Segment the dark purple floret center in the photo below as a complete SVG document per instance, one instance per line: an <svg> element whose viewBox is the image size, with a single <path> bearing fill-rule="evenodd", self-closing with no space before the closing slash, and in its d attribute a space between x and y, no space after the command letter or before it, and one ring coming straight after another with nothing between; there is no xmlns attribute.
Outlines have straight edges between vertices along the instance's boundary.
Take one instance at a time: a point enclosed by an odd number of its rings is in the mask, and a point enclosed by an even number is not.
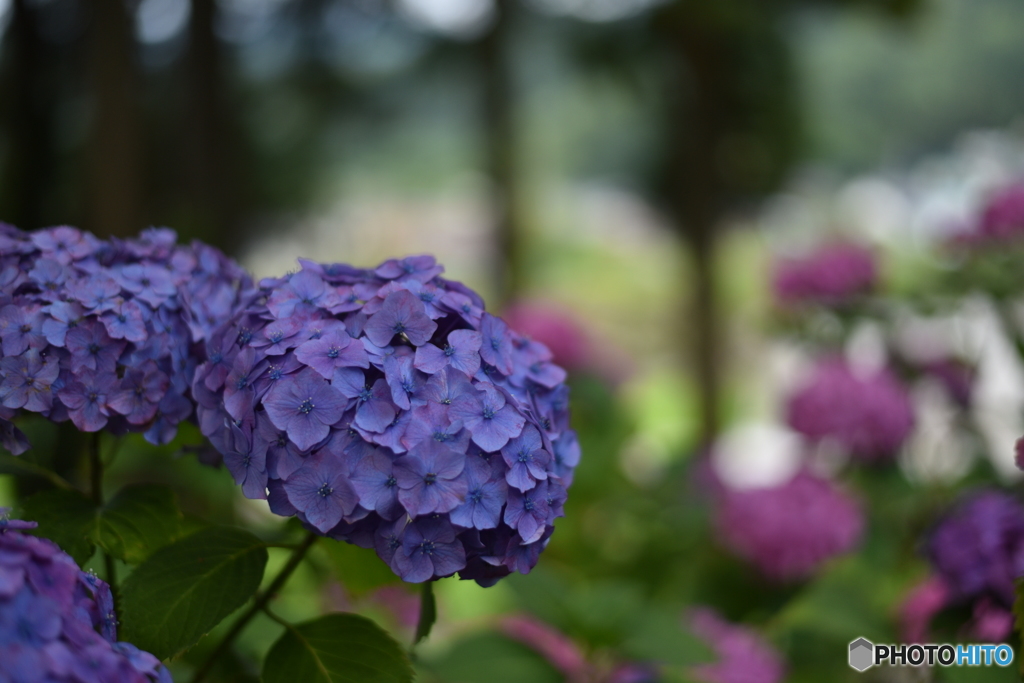
<svg viewBox="0 0 1024 683"><path fill-rule="evenodd" d="M448 433L441 431L436 431L433 435L434 440L443 443L449 441L452 437Z"/></svg>
<svg viewBox="0 0 1024 683"><path fill-rule="evenodd" d="M430 555L434 554L435 550L435 545L433 541L425 540L420 543L419 549L419 553L426 555Z"/></svg>
<svg viewBox="0 0 1024 683"><path fill-rule="evenodd" d="M328 351L326 355L331 359L335 359L339 357L340 351L338 347L332 346Z"/></svg>
<svg viewBox="0 0 1024 683"><path fill-rule="evenodd" d="M496 351L500 348L501 340L500 338L492 337L490 340L491 348Z"/></svg>
<svg viewBox="0 0 1024 683"><path fill-rule="evenodd" d="M31 332L32 328L30 324L22 324L20 328L20 332L26 333Z"/></svg>
<svg viewBox="0 0 1024 683"><path fill-rule="evenodd" d="M372 396L371 390L369 386L365 386L360 392L358 399L361 403L369 400Z"/></svg>
<svg viewBox="0 0 1024 683"><path fill-rule="evenodd" d="M437 477L436 473L427 473L424 477L424 481L426 485L431 485L436 483Z"/></svg>
<svg viewBox="0 0 1024 683"><path fill-rule="evenodd" d="M317 494L324 498L329 497L333 492L333 488L327 483L323 483L319 489L317 490Z"/></svg>
<svg viewBox="0 0 1024 683"><path fill-rule="evenodd" d="M523 507L525 511L529 512L533 510L535 505L534 501L529 497L524 497Z"/></svg>
<svg viewBox="0 0 1024 683"><path fill-rule="evenodd" d="M455 349L449 344L447 344L444 349L444 352L445 356L450 357L455 354Z"/></svg>
<svg viewBox="0 0 1024 683"><path fill-rule="evenodd" d="M483 497L483 493L482 489L478 487L469 493L468 498L472 503L480 503Z"/></svg>
<svg viewBox="0 0 1024 683"><path fill-rule="evenodd" d="M406 329L406 325L400 321L395 323L393 330L395 334L402 334Z"/></svg>
<svg viewBox="0 0 1024 683"><path fill-rule="evenodd" d="M284 337L283 331L274 331L269 337L270 341L275 344L280 342Z"/></svg>
<svg viewBox="0 0 1024 683"><path fill-rule="evenodd" d="M238 340L238 344L241 346L247 345L251 341L252 337L252 331L247 328L243 328L239 333Z"/></svg>
<svg viewBox="0 0 1024 683"><path fill-rule="evenodd" d="M283 377L283 372L280 366L270 366L268 373L269 378L276 381Z"/></svg>
<svg viewBox="0 0 1024 683"><path fill-rule="evenodd" d="M485 407L482 415L482 419L489 420L493 419L495 415L495 411L489 407Z"/></svg>
<svg viewBox="0 0 1024 683"><path fill-rule="evenodd" d="M298 412L304 415L309 415L313 410L315 406L313 402L311 397L306 399L300 404L298 408Z"/></svg>
<svg viewBox="0 0 1024 683"><path fill-rule="evenodd" d="M522 463L526 463L532 461L532 454L530 451L523 449L525 450L521 450L518 456L518 462Z"/></svg>
<svg viewBox="0 0 1024 683"><path fill-rule="evenodd" d="M397 485L397 481L395 477L393 476L389 476L385 483L385 487L391 488Z"/></svg>
<svg viewBox="0 0 1024 683"><path fill-rule="evenodd" d="M239 377L236 383L236 389L241 390L245 388L248 384L248 380L247 377Z"/></svg>

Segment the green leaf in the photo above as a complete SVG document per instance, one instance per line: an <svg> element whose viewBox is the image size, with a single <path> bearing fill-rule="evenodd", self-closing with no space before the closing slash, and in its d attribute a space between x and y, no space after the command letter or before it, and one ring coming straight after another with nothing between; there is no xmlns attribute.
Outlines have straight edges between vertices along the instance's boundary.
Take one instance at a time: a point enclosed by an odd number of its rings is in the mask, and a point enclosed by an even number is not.
<svg viewBox="0 0 1024 683"><path fill-rule="evenodd" d="M436 602L432 587L434 582L428 581L422 584L421 595L421 604L415 637L414 644L417 644L428 636L437 617Z"/></svg>
<svg viewBox="0 0 1024 683"><path fill-rule="evenodd" d="M162 659L175 656L193 645L227 616L246 603L259 587L268 557L264 542L246 531L226 527L213 527L198 532L155 552L128 577L122 588L122 638Z"/></svg>
<svg viewBox="0 0 1024 683"><path fill-rule="evenodd" d="M80 566L86 563L95 551L92 536L96 515L96 509L93 502L77 491L54 489L31 496L21 503L20 517L25 520L38 522L38 527L30 532L53 541L72 557Z"/></svg>
<svg viewBox="0 0 1024 683"><path fill-rule="evenodd" d="M440 660L424 662L424 666L432 677L428 676L429 680L464 683L564 683L565 675L558 671L536 651L523 644L496 633L480 633L458 641Z"/></svg>
<svg viewBox="0 0 1024 683"><path fill-rule="evenodd" d="M94 532L94 541L112 556L131 564L139 564L155 551L182 536L182 515L178 508L175 495L171 489L165 486L143 484L124 488L110 501L105 505L98 518Z"/></svg>
<svg viewBox="0 0 1024 683"><path fill-rule="evenodd" d="M7 453L0 453L0 474L9 474L18 476L35 477L45 479L49 481L59 488L69 490L74 489L67 481L54 472L23 457L14 456Z"/></svg>
<svg viewBox="0 0 1024 683"><path fill-rule="evenodd" d="M265 683L346 683L410 683L413 679L413 673L403 649L382 629L370 620L357 615L340 613L328 615L287 629L274 645L265 659L261 680Z"/></svg>
<svg viewBox="0 0 1024 683"><path fill-rule="evenodd" d="M623 643L622 652L630 658L639 661L649 661L671 666L686 666L711 661L714 657L709 647L689 630L683 627L678 613L671 613L652 610L634 624L631 635Z"/></svg>
<svg viewBox="0 0 1024 683"><path fill-rule="evenodd" d="M381 586L400 582L399 578L374 552L346 543L325 538L318 546L324 549L328 556L336 576L350 594L357 597Z"/></svg>

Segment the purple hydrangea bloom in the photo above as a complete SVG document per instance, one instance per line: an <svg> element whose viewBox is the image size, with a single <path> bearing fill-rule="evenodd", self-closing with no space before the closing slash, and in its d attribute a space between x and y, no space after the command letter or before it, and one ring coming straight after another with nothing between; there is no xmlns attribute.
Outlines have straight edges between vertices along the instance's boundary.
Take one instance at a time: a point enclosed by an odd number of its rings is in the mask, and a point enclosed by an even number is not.
<svg viewBox="0 0 1024 683"><path fill-rule="evenodd" d="M7 681L44 681L75 683L83 681L116 681L128 683L171 683L170 674L157 658L128 644L116 642L116 620L113 615L113 599L108 585L94 576L81 571L72 558L48 540L20 533L36 524L6 518L0 508L0 660L0 679Z"/></svg>
<svg viewBox="0 0 1024 683"><path fill-rule="evenodd" d="M414 256L367 269L302 261L299 272L260 282L261 291L220 332L207 337L206 361L197 368L192 386L200 428L221 453L246 496L265 499L275 514L294 515L315 532L374 549L389 567L407 581L424 581L456 573L487 586L513 571L529 573L550 538L579 458L578 441L568 426L568 391L547 347L518 334L499 319L485 312L482 299L463 285L440 278L443 270L431 256Z"/></svg>
<svg viewBox="0 0 1024 683"><path fill-rule="evenodd" d="M874 289L878 278L876 258L872 250L854 244L838 242L821 245L804 257L780 260L775 266L773 285L776 298L783 305L814 303L827 306L839 306L850 303Z"/></svg>
<svg viewBox="0 0 1024 683"><path fill-rule="evenodd" d="M967 601L989 596L1008 608L1014 603L1014 579L1024 576L1024 506L1014 497L998 491L983 491L961 502L934 528L927 543L927 552L934 570L948 588L953 601Z"/></svg>
<svg viewBox="0 0 1024 683"><path fill-rule="evenodd" d="M763 638L748 628L727 622L716 612L709 608L697 608L687 612L686 622L690 630L709 645L717 657L717 662L694 666L689 669L689 677L702 683L781 683L785 676L785 665L779 653Z"/></svg>
<svg viewBox="0 0 1024 683"><path fill-rule="evenodd" d="M885 370L864 376L858 374L845 362L834 357L819 362L810 380L790 398L788 406L788 422L791 427L813 441L831 439L847 449L852 456L865 461L877 461L893 457L914 427L914 414L907 391L891 373Z"/></svg>
<svg viewBox="0 0 1024 683"><path fill-rule="evenodd" d="M827 560L851 550L860 539L864 524L863 515L858 504L847 494L829 481L802 470L788 482L775 487L737 490L723 487L718 497L715 513L715 524L725 545L742 558L750 562L771 579L781 581L804 579L812 575Z"/></svg>
<svg viewBox="0 0 1024 683"><path fill-rule="evenodd" d="M79 429L91 432L106 428L141 432L153 443L165 443L173 439L179 423L193 415L191 387L196 366L206 358L205 341L256 293L250 278L239 266L211 247L201 244L177 245L172 230L148 230L135 239L103 241L66 225L28 234L7 226L0 233L0 398L3 445L14 453L25 450L24 438L6 426L22 412L38 413L53 421L72 420Z"/></svg>

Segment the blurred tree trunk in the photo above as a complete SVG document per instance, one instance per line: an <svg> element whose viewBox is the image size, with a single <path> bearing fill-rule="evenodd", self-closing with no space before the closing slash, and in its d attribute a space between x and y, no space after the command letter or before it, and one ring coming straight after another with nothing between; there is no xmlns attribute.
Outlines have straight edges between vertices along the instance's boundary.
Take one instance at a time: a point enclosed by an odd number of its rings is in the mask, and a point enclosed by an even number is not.
<svg viewBox="0 0 1024 683"><path fill-rule="evenodd" d="M193 229L206 241L227 248L236 246L239 240L239 189L237 179L237 166L233 161L227 109L224 99L226 89L222 49L214 31L216 0L192 0L189 33L189 45L186 60L187 113L182 122L181 138L187 146L185 186L188 194L189 215L194 222Z"/></svg>
<svg viewBox="0 0 1024 683"><path fill-rule="evenodd" d="M143 176L140 104L132 19L123 0L93 0L89 26L91 57L91 71L95 108L95 117L89 153L89 199L88 228L100 236L114 235L123 236L135 234L143 227Z"/></svg>
<svg viewBox="0 0 1024 683"><path fill-rule="evenodd" d="M41 40L36 17L29 0L14 0L11 21L7 31L7 77L4 91L11 94L2 105L10 143L8 159L3 177L5 208L0 220L8 221L23 229L36 229L43 225L45 200L52 182L53 147L52 90L46 77L46 47Z"/></svg>
<svg viewBox="0 0 1024 683"><path fill-rule="evenodd" d="M499 309L520 293L524 285L524 240L516 160L517 140L514 107L513 80L509 41L512 0L495 0L495 21L478 42L483 78L483 107L486 165L492 184L492 204L494 219L496 248L495 279Z"/></svg>
<svg viewBox="0 0 1024 683"><path fill-rule="evenodd" d="M678 228L690 248L693 259L692 297L683 318L692 321L693 338L692 361L698 385L700 405L700 447L710 446L720 429L720 354L722 342L719 326L715 281L715 267L719 227L725 207L725 186L719 173L718 152L728 133L729 98L724 89L734 74L729 73L727 62L721 53L723 43L712 33L702 32L701 25L683 18L671 24L670 46L676 81L672 84L671 105L671 140L669 148L668 184L671 200L669 205Z"/></svg>

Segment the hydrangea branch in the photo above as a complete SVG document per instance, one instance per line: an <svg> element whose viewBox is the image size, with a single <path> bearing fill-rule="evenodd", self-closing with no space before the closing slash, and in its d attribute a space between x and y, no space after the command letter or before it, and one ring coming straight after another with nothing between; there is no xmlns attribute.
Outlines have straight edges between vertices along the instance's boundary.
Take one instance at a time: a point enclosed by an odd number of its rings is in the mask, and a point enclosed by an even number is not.
<svg viewBox="0 0 1024 683"><path fill-rule="evenodd" d="M104 505L103 486L103 462L101 456L101 432L94 432L88 440L88 450L90 462L91 495L94 503L98 509ZM105 577L111 592L113 601L115 618L120 621L120 614L115 562L113 557L105 551L101 550L104 559Z"/></svg>
<svg viewBox="0 0 1024 683"><path fill-rule="evenodd" d="M277 575L267 589L257 597L253 604L234 624L212 653L195 672L192 679L192 683L199 683L209 674L217 660L230 649L233 642L256 615L265 609L270 599L278 593L303 560L307 552L317 540L318 535L314 533L309 533L300 545L296 547L285 565Z"/></svg>

